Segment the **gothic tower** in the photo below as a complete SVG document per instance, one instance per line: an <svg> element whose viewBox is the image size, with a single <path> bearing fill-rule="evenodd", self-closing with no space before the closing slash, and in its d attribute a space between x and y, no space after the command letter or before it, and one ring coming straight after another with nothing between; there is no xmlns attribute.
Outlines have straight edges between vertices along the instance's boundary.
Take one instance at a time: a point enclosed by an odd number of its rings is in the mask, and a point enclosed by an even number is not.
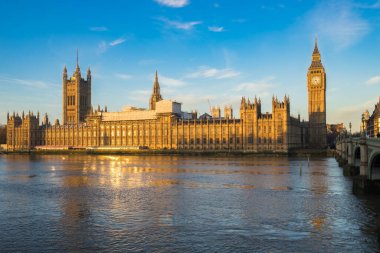
<svg viewBox="0 0 380 253"><path fill-rule="evenodd" d="M308 98L309 127L309 146L313 148L325 148L327 145L326 113L326 75L325 70L321 61L321 56L318 49L317 40L315 40L315 44L314 49L312 56L312 61L307 74Z"/></svg>
<svg viewBox="0 0 380 253"><path fill-rule="evenodd" d="M78 62L78 52L77 54L77 61L75 73L68 79L66 66L64 67L63 76L63 116L62 120L63 124L78 124L85 121L86 116L91 110L91 73L90 68L88 68L87 75L87 80L85 80L81 77L81 73Z"/></svg>
<svg viewBox="0 0 380 253"><path fill-rule="evenodd" d="M156 70L155 77L155 78L153 86L153 92L150 99L149 109L151 110L155 110L156 108L156 103L162 100L162 97L160 93L160 88L158 80L158 75Z"/></svg>

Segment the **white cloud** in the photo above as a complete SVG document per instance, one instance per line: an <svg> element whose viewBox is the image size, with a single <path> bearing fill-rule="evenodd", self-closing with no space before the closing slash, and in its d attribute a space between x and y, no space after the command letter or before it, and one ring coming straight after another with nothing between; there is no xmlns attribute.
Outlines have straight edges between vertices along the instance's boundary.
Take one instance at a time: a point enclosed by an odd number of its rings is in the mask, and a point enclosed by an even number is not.
<svg viewBox="0 0 380 253"><path fill-rule="evenodd" d="M89 28L91 32L92 31L99 32L108 31L108 28L103 26L99 26L101 27L91 27Z"/></svg>
<svg viewBox="0 0 380 253"><path fill-rule="evenodd" d="M151 94L151 90L146 89L144 90L135 90L130 92L129 94L130 94L128 98L131 100L133 100L142 103L147 103Z"/></svg>
<svg viewBox="0 0 380 253"><path fill-rule="evenodd" d="M119 38L109 43L109 46L113 47L114 46L119 45L125 42L127 40L123 38Z"/></svg>
<svg viewBox="0 0 380 253"><path fill-rule="evenodd" d="M240 75L240 72L236 71L232 69L227 68L223 69L212 68L205 66L201 67L200 66L199 70L188 75L187 74L187 78L206 78L223 79L235 77Z"/></svg>
<svg viewBox="0 0 380 253"><path fill-rule="evenodd" d="M18 85L27 86L35 88L43 89L51 87L59 87L59 85L54 83L47 82L40 80L34 80L24 79L12 78L0 76L0 82L1 82Z"/></svg>
<svg viewBox="0 0 380 253"><path fill-rule="evenodd" d="M373 85L380 84L380 76L375 76L366 81L366 84L369 85Z"/></svg>
<svg viewBox="0 0 380 253"><path fill-rule="evenodd" d="M264 79L256 81L240 83L237 87L233 89L234 91L250 93L261 93L268 90L274 86L273 81L276 79L273 77L269 77Z"/></svg>
<svg viewBox="0 0 380 253"><path fill-rule="evenodd" d="M187 0L153 0L156 2L161 5L174 8L180 8L185 6L189 4L189 1Z"/></svg>
<svg viewBox="0 0 380 253"><path fill-rule="evenodd" d="M116 77L123 80L128 80L132 78L132 76L128 74L126 74L116 73L115 76Z"/></svg>
<svg viewBox="0 0 380 253"><path fill-rule="evenodd" d="M185 86L186 84L185 82L179 79L170 78L165 76L159 75L159 81L162 85L170 87L178 87Z"/></svg>
<svg viewBox="0 0 380 253"><path fill-rule="evenodd" d="M187 22L173 21L166 18L159 18L159 20L163 22L167 25L171 27L173 27L177 29L183 30L187 30L187 31L191 30L197 25L202 24L202 21L195 21Z"/></svg>
<svg viewBox="0 0 380 253"><path fill-rule="evenodd" d="M225 31L224 27L220 26L209 26L208 29L209 31L216 32L221 32Z"/></svg>
<svg viewBox="0 0 380 253"><path fill-rule="evenodd" d="M101 53L105 53L110 47L113 47L121 44L125 42L127 40L124 38L119 38L115 40L110 42L109 43L103 40L98 44L98 53L103 54Z"/></svg>
<svg viewBox="0 0 380 253"><path fill-rule="evenodd" d="M363 18L358 14L350 3L345 1L323 1L321 4L305 17L308 25L307 29L312 31L320 37L325 38L333 42L338 49L344 49L356 43L370 31L370 27L368 21Z"/></svg>

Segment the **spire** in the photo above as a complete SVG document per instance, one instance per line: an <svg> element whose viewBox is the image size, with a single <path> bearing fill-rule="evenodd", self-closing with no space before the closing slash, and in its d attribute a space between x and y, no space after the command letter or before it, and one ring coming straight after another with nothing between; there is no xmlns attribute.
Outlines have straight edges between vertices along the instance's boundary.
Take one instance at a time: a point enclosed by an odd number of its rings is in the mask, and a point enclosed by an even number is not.
<svg viewBox="0 0 380 253"><path fill-rule="evenodd" d="M153 89L153 94L161 96L160 95L160 88L158 80L158 73L156 69L155 76L155 77Z"/></svg>
<svg viewBox="0 0 380 253"><path fill-rule="evenodd" d="M156 69L155 76L153 87L153 92L151 96L149 106L150 110L155 110L156 108L156 102L158 102L162 100L162 97L160 93L160 88L158 80L158 73Z"/></svg>
<svg viewBox="0 0 380 253"><path fill-rule="evenodd" d="M79 75L79 77L81 73L80 72L79 61L78 52L78 47L77 49L76 64L76 68L75 73Z"/></svg>
<svg viewBox="0 0 380 253"><path fill-rule="evenodd" d="M319 54L318 44L317 37L315 37L315 43L313 53L313 55L318 54L319 56L320 52Z"/></svg>

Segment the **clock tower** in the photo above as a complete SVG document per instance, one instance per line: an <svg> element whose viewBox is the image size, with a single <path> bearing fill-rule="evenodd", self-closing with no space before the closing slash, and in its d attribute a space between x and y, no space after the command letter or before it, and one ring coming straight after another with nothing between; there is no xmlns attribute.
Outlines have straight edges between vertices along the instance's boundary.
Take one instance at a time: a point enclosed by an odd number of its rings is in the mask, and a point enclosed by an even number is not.
<svg viewBox="0 0 380 253"><path fill-rule="evenodd" d="M307 74L308 98L309 127L309 146L313 148L327 148L327 139L326 116L326 75L325 70L321 61L321 56L318 49L317 40L315 40L315 45L312 56L312 61Z"/></svg>

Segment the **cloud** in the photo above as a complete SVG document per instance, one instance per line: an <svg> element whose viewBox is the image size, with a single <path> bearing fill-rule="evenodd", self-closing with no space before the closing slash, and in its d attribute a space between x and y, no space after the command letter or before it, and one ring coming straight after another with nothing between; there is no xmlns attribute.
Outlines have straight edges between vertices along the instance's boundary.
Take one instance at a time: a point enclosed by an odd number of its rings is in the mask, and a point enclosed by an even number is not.
<svg viewBox="0 0 380 253"><path fill-rule="evenodd" d="M146 89L144 90L135 90L130 92L128 97L131 101L132 100L142 103L147 103L151 94L151 90Z"/></svg>
<svg viewBox="0 0 380 253"><path fill-rule="evenodd" d="M129 80L133 77L130 75L126 74L116 73L115 76L116 77L123 80Z"/></svg>
<svg viewBox="0 0 380 253"><path fill-rule="evenodd" d="M127 40L123 38L119 38L109 43L109 47L110 45L111 47L119 45L125 42Z"/></svg>
<svg viewBox="0 0 380 253"><path fill-rule="evenodd" d="M273 77L269 77L258 81L240 83L237 87L232 90L236 91L241 92L243 91L249 93L260 93L269 89L273 87L274 86L273 81L276 79Z"/></svg>
<svg viewBox="0 0 380 253"><path fill-rule="evenodd" d="M158 20L162 21L163 22L167 25L171 27L173 27L177 29L183 30L187 30L187 31L191 30L197 25L202 24L202 21L195 21L187 22L173 21L166 18L159 18Z"/></svg>
<svg viewBox="0 0 380 253"><path fill-rule="evenodd" d="M103 40L98 44L98 53L100 53L101 54L106 52L110 47L114 47L121 44L125 42L127 40L124 38L119 38L115 40L110 42L109 43Z"/></svg>
<svg viewBox="0 0 380 253"><path fill-rule="evenodd" d="M189 4L190 2L187 0L153 0L156 2L161 5L174 8L181 8Z"/></svg>
<svg viewBox="0 0 380 253"><path fill-rule="evenodd" d="M92 31L99 32L108 31L108 28L103 26L99 26L101 27L91 27L89 28L91 32Z"/></svg>
<svg viewBox="0 0 380 253"><path fill-rule="evenodd" d="M1 82L18 85L26 86L35 88L44 89L51 87L59 87L59 85L54 83L47 82L40 80L34 80L24 79L12 78L0 76L0 82Z"/></svg>
<svg viewBox="0 0 380 253"><path fill-rule="evenodd" d="M186 84L185 82L179 79L170 78L165 76L159 75L159 82L165 86L172 87L178 87L185 86Z"/></svg>
<svg viewBox="0 0 380 253"><path fill-rule="evenodd" d="M366 84L369 85L375 85L380 84L380 76L375 76L366 81Z"/></svg>
<svg viewBox="0 0 380 253"><path fill-rule="evenodd" d="M232 69L227 68L223 69L212 68L205 66L201 66L198 71L191 73L188 76L187 74L187 78L206 78L223 79L235 77L240 75L240 72L236 71Z"/></svg>
<svg viewBox="0 0 380 253"><path fill-rule="evenodd" d="M320 37L325 38L333 42L338 49L343 49L349 47L359 41L363 37L369 33L370 29L369 23L357 13L351 4L344 1L324 1L305 17L308 25L307 29L312 31Z"/></svg>
<svg viewBox="0 0 380 253"><path fill-rule="evenodd" d="M209 26L208 29L209 31L216 32L221 32L225 31L224 27L220 26Z"/></svg>

